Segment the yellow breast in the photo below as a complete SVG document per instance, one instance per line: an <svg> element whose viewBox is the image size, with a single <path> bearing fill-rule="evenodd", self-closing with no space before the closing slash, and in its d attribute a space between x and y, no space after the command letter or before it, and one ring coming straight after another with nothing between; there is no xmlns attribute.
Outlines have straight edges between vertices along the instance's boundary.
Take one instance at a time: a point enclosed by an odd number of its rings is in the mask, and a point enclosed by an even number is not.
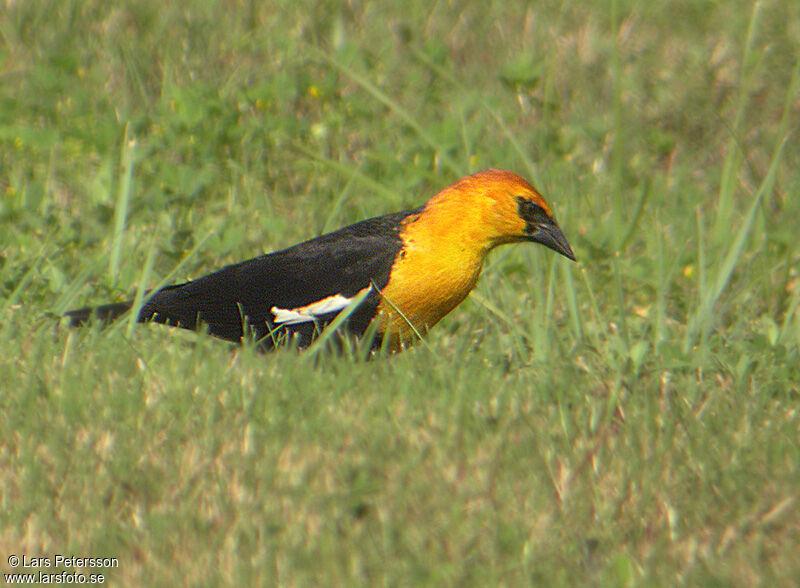
<svg viewBox="0 0 800 588"><path fill-rule="evenodd" d="M488 248L478 246L461 232L449 230L438 230L431 225L435 217L410 218L401 234L404 242L404 247L391 272L389 280L382 292L383 299L379 307L379 315L385 323L384 333L389 334L394 345L412 342L418 333L423 335L462 301L476 285Z"/></svg>

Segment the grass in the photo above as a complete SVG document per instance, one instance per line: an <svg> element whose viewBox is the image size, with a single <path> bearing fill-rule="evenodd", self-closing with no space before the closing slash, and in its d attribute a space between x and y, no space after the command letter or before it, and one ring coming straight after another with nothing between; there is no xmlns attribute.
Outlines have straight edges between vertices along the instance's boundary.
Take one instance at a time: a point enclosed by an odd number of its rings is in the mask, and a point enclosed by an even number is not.
<svg viewBox="0 0 800 588"><path fill-rule="evenodd" d="M0 549L4 573L8 555L118 557L120 567L106 571L110 585L434 585L791 586L799 583L800 509L800 283L796 228L800 223L800 7L791 2L555 3L260 3L246 1L181 3L41 0L7 3L0 20ZM362 218L415 206L462 174L490 167L508 168L530 178L548 198L580 261L576 266L539 247L506 247L491 255L476 292L418 346L394 358L364 363L358 355L301 357L291 350L264 356L247 346L237 350L209 337L122 324L106 330L54 331L55 316L71 307L130 298L149 288L282 247Z"/></svg>

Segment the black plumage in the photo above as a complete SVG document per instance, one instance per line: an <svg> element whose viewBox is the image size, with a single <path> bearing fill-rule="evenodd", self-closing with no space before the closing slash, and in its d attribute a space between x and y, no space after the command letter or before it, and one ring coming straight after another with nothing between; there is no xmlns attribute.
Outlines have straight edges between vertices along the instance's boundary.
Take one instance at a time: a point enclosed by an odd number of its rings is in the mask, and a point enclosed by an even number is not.
<svg viewBox="0 0 800 588"><path fill-rule="evenodd" d="M309 305L327 297L339 295L349 299L372 284L373 290L348 319L347 329L355 335L361 335L375 314L380 300L379 290L387 284L392 267L403 245L399 232L401 224L407 217L419 213L420 208L365 220L286 249L227 266L202 278L166 287L148 295L137 317L137 322L153 322L190 329L207 328L210 334L237 343L249 335L268 349L290 336L296 336L300 347L309 345L316 333L334 318L339 311L321 315L314 321L277 325L271 308L293 309ZM70 326L78 326L92 318L109 323L131 308L131 301L66 312Z"/></svg>

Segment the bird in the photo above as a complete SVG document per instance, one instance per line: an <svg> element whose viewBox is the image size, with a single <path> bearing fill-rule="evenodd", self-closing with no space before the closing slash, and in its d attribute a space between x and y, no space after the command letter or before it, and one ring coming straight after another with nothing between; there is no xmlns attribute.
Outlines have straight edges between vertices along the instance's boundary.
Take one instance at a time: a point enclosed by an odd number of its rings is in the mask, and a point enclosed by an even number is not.
<svg viewBox="0 0 800 588"><path fill-rule="evenodd" d="M300 349L308 347L328 325L357 340L369 333L371 349L403 350L424 335L466 298L477 282L488 253L499 245L528 242L541 244L575 262L575 255L543 196L523 178L509 171L490 169L464 177L439 192L419 208L368 219L284 249L227 266L208 275L146 293L135 320L194 330L206 330L211 335L235 343L253 339L265 351L292 342ZM64 313L70 327L78 327L92 320L106 325L132 309L133 301L78 308ZM341 312L344 320L331 324Z"/></svg>

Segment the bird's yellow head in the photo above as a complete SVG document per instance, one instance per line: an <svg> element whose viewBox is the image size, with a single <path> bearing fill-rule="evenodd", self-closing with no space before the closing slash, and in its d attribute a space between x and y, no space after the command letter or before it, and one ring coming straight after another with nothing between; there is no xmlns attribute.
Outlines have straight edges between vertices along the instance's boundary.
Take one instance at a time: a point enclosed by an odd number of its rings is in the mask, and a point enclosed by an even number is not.
<svg viewBox="0 0 800 588"><path fill-rule="evenodd" d="M407 217L399 231L403 249L392 267L388 283L383 290L379 314L389 318L382 333L390 333L393 346L408 342L434 325L464 299L476 285L484 260L491 249L505 243L538 242L573 260L574 254L541 195L521 177L507 171L489 170L463 178L431 198L421 211Z"/></svg>
<svg viewBox="0 0 800 588"><path fill-rule="evenodd" d="M548 205L536 189L521 177L508 171L491 169L463 178L438 194L427 203L425 210L439 216L459 219L459 223L466 228L473 243L479 243L481 248L487 251L500 244L520 242L536 242L544 245L574 261L575 257L563 233L556 222Z"/></svg>

